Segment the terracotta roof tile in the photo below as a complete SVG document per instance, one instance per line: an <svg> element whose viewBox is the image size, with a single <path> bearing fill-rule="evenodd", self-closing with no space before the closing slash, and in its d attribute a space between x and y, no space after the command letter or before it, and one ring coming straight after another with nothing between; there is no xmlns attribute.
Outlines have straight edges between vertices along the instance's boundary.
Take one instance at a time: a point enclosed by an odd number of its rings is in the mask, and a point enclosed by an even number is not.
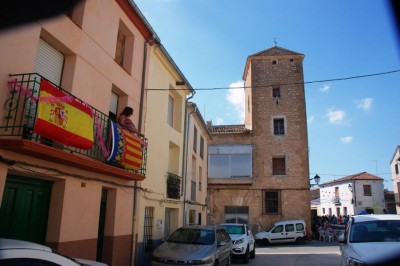
<svg viewBox="0 0 400 266"><path fill-rule="evenodd" d="M213 126L209 126L209 130L211 133L212 134L217 134L236 133L248 133L252 131L248 129L247 129L244 124L240 125L223 125Z"/></svg>
<svg viewBox="0 0 400 266"><path fill-rule="evenodd" d="M370 174L366 172L363 172L356 174L343 177L343 178L338 179L328 182L321 184L320 185L320 186L324 185L328 185L338 183L345 181L354 180L384 180L383 178Z"/></svg>

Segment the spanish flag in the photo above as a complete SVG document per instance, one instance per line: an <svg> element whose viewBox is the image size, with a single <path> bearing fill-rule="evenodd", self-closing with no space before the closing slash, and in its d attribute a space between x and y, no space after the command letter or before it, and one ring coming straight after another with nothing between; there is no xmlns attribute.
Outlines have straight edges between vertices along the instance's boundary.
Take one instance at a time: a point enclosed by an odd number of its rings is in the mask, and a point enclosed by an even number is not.
<svg viewBox="0 0 400 266"><path fill-rule="evenodd" d="M84 149L89 149L92 147L94 139L94 131L93 127L94 123L93 114L91 109L74 98L70 97L54 86L46 80L42 78L40 89L37 118L34 128L34 132L40 135L65 145L71 146Z"/></svg>
<svg viewBox="0 0 400 266"><path fill-rule="evenodd" d="M121 128L117 123L111 122L111 142L111 150L109 158L107 160L108 162L119 164L127 168L135 170L139 170L143 161L142 156L141 141L140 137L134 134L127 130Z"/></svg>

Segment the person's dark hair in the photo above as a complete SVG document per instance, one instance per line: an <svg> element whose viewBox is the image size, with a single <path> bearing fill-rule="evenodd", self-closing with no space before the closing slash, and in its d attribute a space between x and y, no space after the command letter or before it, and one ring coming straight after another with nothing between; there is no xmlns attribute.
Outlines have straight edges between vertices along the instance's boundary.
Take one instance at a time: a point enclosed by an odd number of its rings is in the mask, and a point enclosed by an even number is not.
<svg viewBox="0 0 400 266"><path fill-rule="evenodd" d="M121 115L129 116L133 114L133 108L129 107L125 107L121 113Z"/></svg>

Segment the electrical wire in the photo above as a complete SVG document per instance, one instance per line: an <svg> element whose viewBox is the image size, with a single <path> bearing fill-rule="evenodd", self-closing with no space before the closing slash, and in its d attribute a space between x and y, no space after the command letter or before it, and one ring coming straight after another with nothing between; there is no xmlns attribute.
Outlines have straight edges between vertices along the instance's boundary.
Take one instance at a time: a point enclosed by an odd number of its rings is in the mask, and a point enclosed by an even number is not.
<svg viewBox="0 0 400 266"><path fill-rule="evenodd" d="M364 78L376 76L386 75L400 72L400 68L396 70L376 73L370 74L360 75L347 77L327 79L311 81L299 82L288 83L274 84L268 84L256 86L249 86L229 87L225 87L203 88L192 88L196 91L209 91L218 90L239 89L254 88L258 88L279 87L294 85L303 85L307 84L320 83L340 81L355 79L359 79ZM189 90L191 89L184 88L180 89L176 88L172 89L168 88L161 88L157 89L145 89L148 91L168 91L172 90L179 91L184 91Z"/></svg>

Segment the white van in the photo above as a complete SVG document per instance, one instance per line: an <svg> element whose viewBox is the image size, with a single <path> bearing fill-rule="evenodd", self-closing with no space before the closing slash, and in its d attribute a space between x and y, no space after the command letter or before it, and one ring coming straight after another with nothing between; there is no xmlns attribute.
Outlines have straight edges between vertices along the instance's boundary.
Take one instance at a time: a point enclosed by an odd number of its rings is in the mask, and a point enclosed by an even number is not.
<svg viewBox="0 0 400 266"><path fill-rule="evenodd" d="M294 242L298 244L303 244L307 237L307 231L305 222L302 220L289 220L287 221L280 221L273 224L271 228L265 231L258 232L255 236L255 240L257 244L266 245L276 243L287 243Z"/></svg>

